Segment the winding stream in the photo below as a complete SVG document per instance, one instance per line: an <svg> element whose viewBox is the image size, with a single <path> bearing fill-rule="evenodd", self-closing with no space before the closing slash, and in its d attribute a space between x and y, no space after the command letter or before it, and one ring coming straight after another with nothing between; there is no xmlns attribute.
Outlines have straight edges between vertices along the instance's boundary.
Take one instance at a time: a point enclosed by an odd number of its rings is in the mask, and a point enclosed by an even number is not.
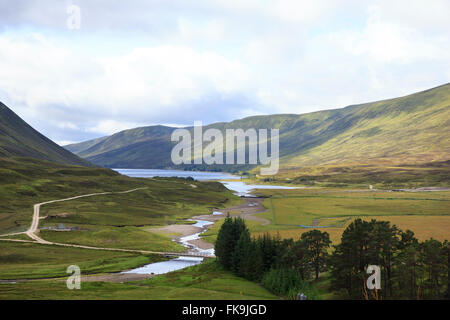
<svg viewBox="0 0 450 320"><path fill-rule="evenodd" d="M180 257L166 261L159 262L146 265L138 268L123 272L124 273L152 274L162 274L181 269L201 263L203 260L203 258L192 257L188 257L180 255ZM211 221L199 220L195 220L189 219L189 221L196 221L196 223L191 225L193 226L203 228L200 232L180 238L177 242L189 249L189 252L196 252L205 254L214 255L214 249L208 249L204 250L193 244L189 243L189 241L195 240L199 239L201 234L207 230L206 226L215 223Z"/></svg>
<svg viewBox="0 0 450 320"><path fill-rule="evenodd" d="M218 172L199 172L172 170L136 169L113 169L122 174L134 177L144 177L148 178L157 176L174 177L186 177L190 176L197 180L203 180L240 179L240 177L234 176L226 173ZM188 257L180 255L178 258L150 264L134 269L122 272L125 273L152 274L162 274L181 269L201 263L204 258ZM188 220L197 222L191 226L200 227L201 231L190 235L179 238L177 242L187 248L189 252L193 252L214 255L214 249L201 249L189 241L200 239L200 235L207 230L207 226L213 224L213 221L188 219ZM229 189L233 191L239 196L251 196L250 191L254 189L295 189L296 187L277 186L269 185L248 185L241 181L220 181ZM215 215L219 212L214 212L210 215Z"/></svg>

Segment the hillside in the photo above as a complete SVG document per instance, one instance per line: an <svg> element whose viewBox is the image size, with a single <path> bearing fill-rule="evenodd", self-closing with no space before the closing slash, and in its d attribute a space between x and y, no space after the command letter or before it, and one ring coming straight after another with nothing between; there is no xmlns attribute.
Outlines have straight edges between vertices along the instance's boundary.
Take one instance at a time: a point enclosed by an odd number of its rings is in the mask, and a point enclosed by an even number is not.
<svg viewBox="0 0 450 320"><path fill-rule="evenodd" d="M229 128L280 128L280 165L282 169L293 169L308 166L321 166L337 164L357 164L382 162L391 164L410 163L428 163L434 161L447 161L450 157L450 83L421 92L398 98L350 106L340 109L322 111L298 115L287 114L250 117L226 123L217 123L209 125L204 128L217 128L221 130ZM170 153L174 144L170 140L170 134L175 128L160 126L149 126L120 132L108 137L72 145L65 147L86 159L102 166L124 168L175 168L170 159ZM217 166L211 169L231 171L251 168L251 166L231 167ZM206 167L191 165L190 169L206 169Z"/></svg>
<svg viewBox="0 0 450 320"><path fill-rule="evenodd" d="M0 102L0 157L26 157L55 162L61 164L66 164L87 166L91 165L88 161L84 160L72 153L61 147L35 130L5 105Z"/></svg>

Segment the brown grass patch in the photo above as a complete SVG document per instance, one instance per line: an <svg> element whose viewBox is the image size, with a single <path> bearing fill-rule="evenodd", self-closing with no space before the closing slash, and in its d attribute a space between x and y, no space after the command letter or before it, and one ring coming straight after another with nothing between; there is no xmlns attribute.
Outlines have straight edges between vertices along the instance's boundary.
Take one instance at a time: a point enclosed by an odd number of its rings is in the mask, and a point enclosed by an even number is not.
<svg viewBox="0 0 450 320"><path fill-rule="evenodd" d="M370 221L372 218L380 221L390 221L391 225L395 225L403 231L409 230L413 231L417 239L423 241L432 238L441 241L450 240L450 216L424 216L413 215L409 216L374 216L362 217L363 220ZM315 229L328 232L333 244L338 244L346 227L352 221L350 221L342 228L297 228L281 230L272 230L268 233L275 236L278 232L282 239L291 238L295 240L299 239L302 233ZM256 233L252 233L253 236L263 235L265 232L258 232Z"/></svg>

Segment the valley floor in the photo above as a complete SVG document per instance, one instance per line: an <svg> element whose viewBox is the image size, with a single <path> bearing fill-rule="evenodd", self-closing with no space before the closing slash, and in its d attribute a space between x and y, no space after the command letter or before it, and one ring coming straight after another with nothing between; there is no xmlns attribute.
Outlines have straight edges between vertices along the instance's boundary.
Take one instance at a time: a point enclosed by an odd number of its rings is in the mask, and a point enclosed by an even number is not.
<svg viewBox="0 0 450 320"><path fill-rule="evenodd" d="M224 270L213 260L202 264L149 279L133 281L124 283L106 282L82 282L80 290L67 290L65 280L41 280L0 284L0 299L136 299L171 300L175 299L192 300L204 299L213 300L249 300L280 299L259 285L235 276Z"/></svg>
<svg viewBox="0 0 450 320"><path fill-rule="evenodd" d="M0 279L9 281L0 281L0 299L237 299L278 299L259 285L237 277L221 269L214 260L196 266L159 276L121 276L117 272L167 259L154 253L158 251L169 251L180 252L185 249L171 240L199 231L186 223L185 218L193 217L196 207L186 208L191 214L179 216L178 223L161 223L136 225L140 218L138 209L132 209L134 222L130 225L118 226L104 224L106 214L116 213L117 224L123 216L123 211L129 208L130 200L150 196L148 190L138 190L134 192L75 199L65 202L47 203L38 219L40 228L48 228L37 233L42 241L26 242L27 231L3 237L5 241L0 241ZM397 192L341 189L337 188L305 188L292 190L256 190L255 193L265 197L227 200L224 208L211 207L206 211L200 206L202 214L193 218L216 221L196 244L205 247L212 247L224 217L228 214L244 218L253 237L264 233L277 234L282 238L299 239L302 233L314 229L326 230L334 244L338 244L343 231L350 222L357 218L382 220L389 221L404 230L411 229L419 240L424 240L432 237L439 240L450 239L450 191L403 190ZM68 290L65 283L67 265L78 264L84 276L82 290ZM327 275L317 285L325 298L337 298L328 288ZM47 242L71 243L76 245L66 247L52 245ZM113 250L91 250L86 246L109 248ZM58 231L57 225L62 223L68 231ZM14 243L7 239L18 239ZM183 210L184 203L177 210Z"/></svg>

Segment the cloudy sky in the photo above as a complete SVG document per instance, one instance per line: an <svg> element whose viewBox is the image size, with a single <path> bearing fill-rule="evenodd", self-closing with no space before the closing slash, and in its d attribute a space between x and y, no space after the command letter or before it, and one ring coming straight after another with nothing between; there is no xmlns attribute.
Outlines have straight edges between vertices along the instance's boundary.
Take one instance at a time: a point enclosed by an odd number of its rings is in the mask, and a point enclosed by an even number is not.
<svg viewBox="0 0 450 320"><path fill-rule="evenodd" d="M76 142L110 134L128 128L155 124L192 125L195 119L208 123L231 120L251 115L281 113L304 113L405 95L449 82L450 76L450 25L448 17L450 0L413 1L393 0L368 1L360 0L323 0L319 1L281 0L275 1L257 0L136 0L122 1L100 0L39 0L0 0L0 99L34 127L58 143ZM80 29L74 29L74 13L68 9L73 4L80 8Z"/></svg>

